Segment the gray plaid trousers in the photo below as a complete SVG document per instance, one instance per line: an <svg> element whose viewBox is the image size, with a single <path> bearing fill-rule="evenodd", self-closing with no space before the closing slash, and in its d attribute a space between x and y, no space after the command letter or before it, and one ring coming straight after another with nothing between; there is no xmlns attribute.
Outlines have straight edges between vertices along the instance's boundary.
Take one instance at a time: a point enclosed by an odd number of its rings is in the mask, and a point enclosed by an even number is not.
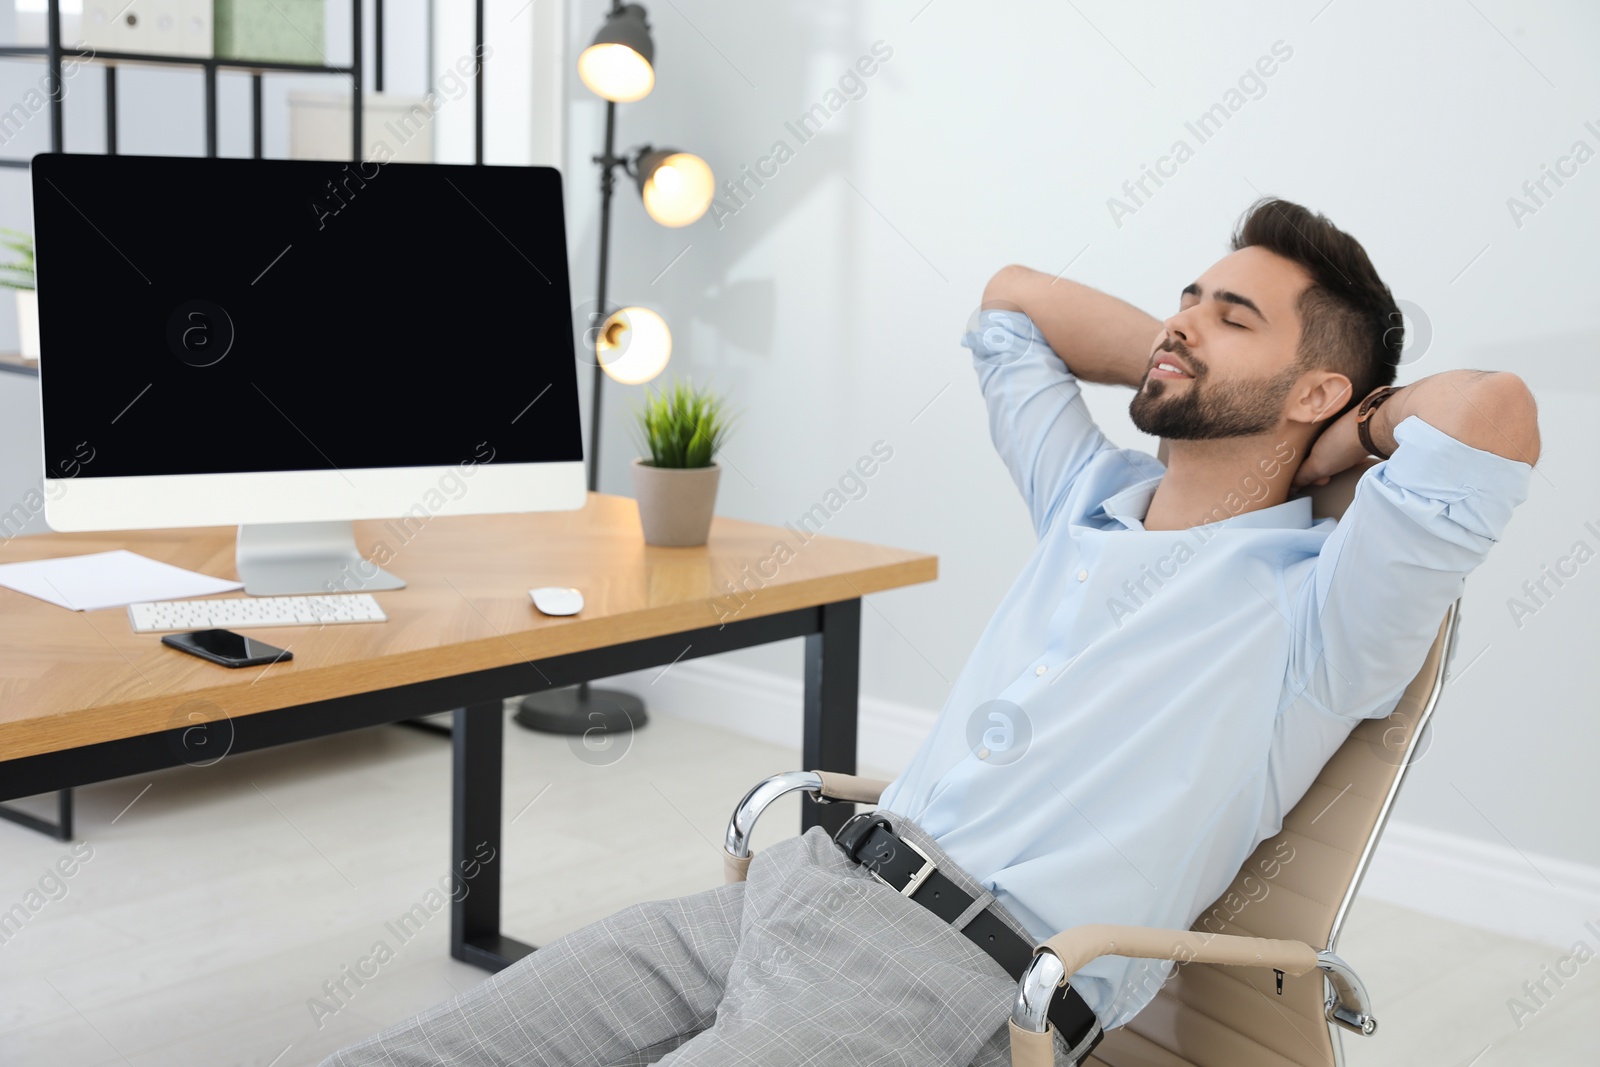
<svg viewBox="0 0 1600 1067"><path fill-rule="evenodd" d="M830 1066L1009 1067L1008 1020L1017 985L1001 966L953 927L850 862L821 828L757 851L745 881L677 898L638 903L551 942L473 989L329 1058L322 1067L637 1067ZM910 820L890 816L895 831L915 843L961 888L976 897L985 891ZM1008 912L990 905L1017 933L1028 936ZM1057 1062L1066 1062L1058 1036Z"/></svg>

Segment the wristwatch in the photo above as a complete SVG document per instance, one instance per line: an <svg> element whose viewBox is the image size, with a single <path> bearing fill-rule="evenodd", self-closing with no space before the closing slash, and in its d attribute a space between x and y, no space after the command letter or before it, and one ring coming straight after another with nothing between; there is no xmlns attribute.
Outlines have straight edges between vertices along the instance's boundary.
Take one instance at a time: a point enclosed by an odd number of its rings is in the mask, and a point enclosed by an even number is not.
<svg viewBox="0 0 1600 1067"><path fill-rule="evenodd" d="M1391 455L1380 450L1372 440L1369 422L1379 406L1395 393L1399 391L1399 387L1386 386L1375 389L1362 401L1357 410L1356 426L1361 444L1370 454L1386 460Z"/></svg>

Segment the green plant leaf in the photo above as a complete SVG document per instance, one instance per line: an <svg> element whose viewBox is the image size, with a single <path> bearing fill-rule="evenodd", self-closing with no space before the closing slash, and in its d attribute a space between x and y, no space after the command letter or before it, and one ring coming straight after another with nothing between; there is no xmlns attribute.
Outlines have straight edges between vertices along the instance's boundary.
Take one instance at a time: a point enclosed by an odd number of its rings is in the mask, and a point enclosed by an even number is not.
<svg viewBox="0 0 1600 1067"><path fill-rule="evenodd" d="M731 428L734 419L724 399L707 390L698 389L688 382L675 379L666 389L647 390L643 406L632 409L635 419L634 428L641 452L648 453L650 465L666 468L698 468L710 466Z"/></svg>
<svg viewBox="0 0 1600 1067"><path fill-rule="evenodd" d="M0 240L0 247L8 248L23 257L17 261L0 265L0 271L8 272L12 277L0 278L0 286L21 290L31 290L36 287L35 276L35 260L33 239L30 234L6 228L0 228L0 233L12 239Z"/></svg>

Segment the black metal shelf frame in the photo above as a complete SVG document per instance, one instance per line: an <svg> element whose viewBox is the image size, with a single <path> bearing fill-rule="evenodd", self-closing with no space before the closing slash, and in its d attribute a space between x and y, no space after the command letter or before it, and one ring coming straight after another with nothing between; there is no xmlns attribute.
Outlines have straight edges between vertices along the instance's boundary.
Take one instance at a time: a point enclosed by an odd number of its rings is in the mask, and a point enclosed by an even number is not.
<svg viewBox="0 0 1600 1067"><path fill-rule="evenodd" d="M0 46L0 58L44 58L50 83L50 152L63 152L62 66L67 57L105 65L106 154L117 153L117 64L202 67L205 75L205 156L217 157L217 75L219 70L239 70L251 73L252 158L262 158L262 75L268 73L334 74L349 77L352 87L352 161L362 160L364 100L363 75L364 32L362 0L350 0L352 29L352 60L349 66L323 66L258 60L140 53L99 52L62 46L60 29L60 0L47 0L47 44L43 46ZM483 75L484 1L475 0L474 82L475 102L474 163L484 163L484 79ZM375 0L374 91L384 91L384 0ZM0 158L0 167L27 168L31 161Z"/></svg>

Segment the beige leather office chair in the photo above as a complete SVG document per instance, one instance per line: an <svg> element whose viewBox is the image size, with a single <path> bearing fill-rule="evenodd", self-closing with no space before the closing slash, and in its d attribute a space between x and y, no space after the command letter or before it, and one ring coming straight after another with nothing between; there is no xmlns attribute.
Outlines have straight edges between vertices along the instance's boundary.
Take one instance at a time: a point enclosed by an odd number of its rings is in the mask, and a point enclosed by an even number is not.
<svg viewBox="0 0 1600 1067"><path fill-rule="evenodd" d="M1334 953L1340 930L1442 688L1458 619L1459 601L1447 610L1423 664L1388 718L1360 722L1287 818L1279 834L1261 843L1224 895L1198 918L1189 932L1092 925L1062 932L1036 948L1033 967L1022 980L1010 1027L1014 1067L1051 1067L1053 1044L1042 995L1100 954L1185 960L1150 1004L1126 1026L1111 1031L1084 1063L1093 1067L1342 1067L1341 1029L1369 1035L1377 1028L1364 988L1352 969ZM789 772L768 778L747 795L729 825L724 864L729 882L742 879L750 861L749 835L760 809L785 792L803 788L815 799L876 803L888 782L829 772ZM1377 461L1368 461L1311 490L1314 517L1342 517L1361 475ZM1276 970L1285 972L1279 994Z"/></svg>

